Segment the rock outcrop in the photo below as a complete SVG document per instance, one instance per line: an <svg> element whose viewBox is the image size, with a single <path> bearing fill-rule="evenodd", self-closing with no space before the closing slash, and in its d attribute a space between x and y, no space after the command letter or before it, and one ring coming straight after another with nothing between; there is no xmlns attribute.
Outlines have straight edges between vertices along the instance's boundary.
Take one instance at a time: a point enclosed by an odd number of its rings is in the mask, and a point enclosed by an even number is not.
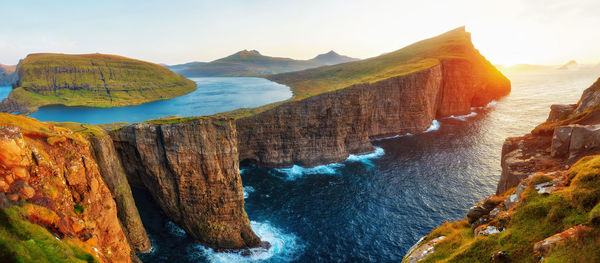
<svg viewBox="0 0 600 263"><path fill-rule="evenodd" d="M111 137L105 134L99 134L88 137L93 153L93 155L98 165L100 173L105 183L110 190L113 198L117 206L117 214L130 245L136 252L148 252L151 248L151 244L141 219L139 213L132 195L131 189L124 171L123 170L119 157L116 152Z"/></svg>
<svg viewBox="0 0 600 263"><path fill-rule="evenodd" d="M29 227L38 234L28 237L26 249L17 251L10 251L11 247L19 250L16 239L12 241L14 246L4 247L3 254L17 260L21 257L26 261L45 260L44 255L29 253L49 241L42 236L50 236L53 242L58 241L54 251L45 250L46 256L52 258L61 253L84 259L96 258L102 262L131 262L131 250L117 216L117 207L108 188L104 182L94 158L88 142L81 136L66 128L56 127L52 124L44 123L25 117L0 113L0 180L0 205L3 209L3 216L10 217L12 221L1 221L0 228L10 232L10 227L3 224L24 220L19 227ZM67 251L82 249L84 254L73 254ZM21 233L18 238L24 238Z"/></svg>
<svg viewBox="0 0 600 263"><path fill-rule="evenodd" d="M220 249L238 249L260 246L261 242L251 229L244 208L243 189L239 169L237 142L237 133L234 121L230 119L201 118L179 123L167 123L163 124L143 123L124 127L111 133L114 143L128 174L133 182L141 182L150 192L155 200L168 217L181 227L196 240L208 246Z"/></svg>

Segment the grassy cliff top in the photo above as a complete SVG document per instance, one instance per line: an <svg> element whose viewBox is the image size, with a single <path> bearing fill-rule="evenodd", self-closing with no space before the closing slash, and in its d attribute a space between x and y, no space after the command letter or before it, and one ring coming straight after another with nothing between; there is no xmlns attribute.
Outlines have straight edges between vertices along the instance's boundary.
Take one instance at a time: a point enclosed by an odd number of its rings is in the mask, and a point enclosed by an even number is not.
<svg viewBox="0 0 600 263"><path fill-rule="evenodd" d="M549 182L555 178L544 174L538 174L532 178L532 183L524 189L521 195L522 201L514 208L508 211L501 217L507 219L506 230L487 236L474 236L472 227L466 220L446 223L432 231L424 240L423 244L437 237L446 236L444 240L436 245L434 251L421 262L489 262L492 255L499 251L504 251L508 260L503 262L540 262L541 255L534 252L534 244L549 237L575 226L582 226L590 230L586 234L573 239L566 238L548 251L544 258L543 262L599 262L600 258L600 155L583 157L567 171L566 175L570 183L567 187L550 194L540 194L535 186L540 183ZM506 197L515 192L514 187L502 197Z"/></svg>
<svg viewBox="0 0 600 263"><path fill-rule="evenodd" d="M298 100L333 90L342 89L356 84L371 83L397 76L405 75L426 69L439 64L442 59L475 59L483 62L490 67L494 67L482 57L474 47L471 41L470 33L466 32L463 26L435 37L420 41L399 50L368 59L336 65L323 67L301 71L268 76L270 80L290 86L294 94L294 99Z"/></svg>
<svg viewBox="0 0 600 263"><path fill-rule="evenodd" d="M194 82L179 75L160 65L133 59L112 55L95 54L75 55L41 53L43 54L31 54L21 61L17 70L18 81L15 89L10 93L9 98L33 111L40 106L55 104L70 106L108 107L141 104L147 102L180 96L195 90L196 86Z"/></svg>

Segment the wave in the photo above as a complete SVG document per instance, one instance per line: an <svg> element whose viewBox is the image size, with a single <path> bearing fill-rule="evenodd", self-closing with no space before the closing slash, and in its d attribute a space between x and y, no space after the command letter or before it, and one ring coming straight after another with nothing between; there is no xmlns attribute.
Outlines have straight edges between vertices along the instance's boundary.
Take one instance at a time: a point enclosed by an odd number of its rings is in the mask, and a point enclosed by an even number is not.
<svg viewBox="0 0 600 263"><path fill-rule="evenodd" d="M374 146L375 150L375 151L371 153L361 154L357 155L351 154L349 156L346 160L348 162L361 162L368 165L373 165L372 161L371 163L371 159L373 159L378 158L384 155L385 153L384 149L380 147Z"/></svg>
<svg viewBox="0 0 600 263"><path fill-rule="evenodd" d="M279 172L287 175L286 180L295 180L303 175L320 174L337 174L337 168L344 166L342 163L330 163L332 164L321 165L309 168L306 168L298 165L294 165L290 168L280 168L274 169Z"/></svg>
<svg viewBox="0 0 600 263"><path fill-rule="evenodd" d="M245 186L243 187L244 191L244 199L248 198L250 194L254 192L256 190L251 186Z"/></svg>
<svg viewBox="0 0 600 263"><path fill-rule="evenodd" d="M405 133L407 134L401 135L402 134L386 137L376 138L372 140L376 141L391 139L403 137L410 136L414 135L410 133L409 133Z"/></svg>
<svg viewBox="0 0 600 263"><path fill-rule="evenodd" d="M290 262L296 260L304 248L299 238L290 233L285 233L281 230L271 225L268 221L263 223L259 222L251 221L250 225L259 238L263 241L269 242L271 246L269 249L261 248L256 248L250 249L248 255L242 255L242 253L247 253L248 251L240 252L216 252L212 249L199 245L193 245L188 252L191 259L195 261L200 258L207 257L210 262L222 262L226 263L231 262L252 262L261 261Z"/></svg>
<svg viewBox="0 0 600 263"><path fill-rule="evenodd" d="M422 133L427 133L429 132L438 130L440 127L440 125L438 121L437 120L433 120L432 123L429 128L425 131Z"/></svg>
<svg viewBox="0 0 600 263"><path fill-rule="evenodd" d="M344 167L344 163L330 163L332 164L321 165L309 168L306 168L298 165L294 165L290 168L276 168L275 170L286 175L285 180L296 180L304 175L323 174L338 174L338 168ZM361 162L368 165L372 165L370 160L376 158L383 156L386 152L380 147L374 146L375 150L374 152L362 154L350 154L348 158L344 162Z"/></svg>
<svg viewBox="0 0 600 263"><path fill-rule="evenodd" d="M457 116L451 115L448 117L446 118L458 119L456 120L466 121L467 118L469 118L477 116L477 112L472 112L470 113L465 115L461 115Z"/></svg>

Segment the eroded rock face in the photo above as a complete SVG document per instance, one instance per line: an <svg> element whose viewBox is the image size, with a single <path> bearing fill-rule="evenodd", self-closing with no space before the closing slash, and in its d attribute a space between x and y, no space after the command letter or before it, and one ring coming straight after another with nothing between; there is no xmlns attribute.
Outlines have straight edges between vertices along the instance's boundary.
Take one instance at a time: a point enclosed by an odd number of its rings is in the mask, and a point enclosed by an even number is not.
<svg viewBox="0 0 600 263"><path fill-rule="evenodd" d="M268 111L237 120L240 155L240 160L250 160L267 167L281 167L295 165L312 166L344 160L352 153L367 152L373 150L369 137L411 132L415 133L427 129L435 118L438 107L438 98L442 76L441 67L439 66L415 74L389 79L375 83L359 85L349 88L316 96L299 101L288 102Z"/></svg>
<svg viewBox="0 0 600 263"><path fill-rule="evenodd" d="M126 127L111 133L116 148L130 178L137 178L150 192L165 214L194 238L206 245L221 249L237 249L260 246L261 242L251 229L244 208L243 189L239 169L237 145L237 134L234 121L230 119L222 119L206 118L178 124L138 124Z"/></svg>
<svg viewBox="0 0 600 263"><path fill-rule="evenodd" d="M131 192L131 189L124 172L119 158L114 148L112 139L107 135L98 135L88 138L92 147L94 156L104 181L110 190L117 206L118 217L122 225L127 238L132 248L137 252L148 252L151 248L151 244L141 220L140 216Z"/></svg>
<svg viewBox="0 0 600 263"><path fill-rule="evenodd" d="M352 153L367 152L373 150L369 139L407 133L418 133L427 129L437 117L468 114L472 107L484 106L491 101L507 94L510 90L510 82L503 76L491 77L480 65L470 60L457 59L443 61L440 65L418 72L373 83L357 85L344 89L314 96L303 100L287 102L272 109L237 120L240 160L249 160L265 167L288 167L294 164L305 166L313 166L345 160Z"/></svg>
<svg viewBox="0 0 600 263"><path fill-rule="evenodd" d="M71 238L81 243L85 250L103 262L131 262L130 247L119 223L116 205L109 190L103 180L92 155L87 141L69 130L60 128L55 129L53 125L38 122L25 117L13 117L5 113L2 118L9 121L0 124L0 195L7 196L0 202L5 206L12 204L23 205L28 212L28 220L44 227L61 239ZM8 123L13 121L21 124L27 120L27 126L17 127Z"/></svg>
<svg viewBox="0 0 600 263"><path fill-rule="evenodd" d="M560 126L555 128L552 143L552 156L557 157L573 156L578 153L588 151L600 147L600 125L582 125L572 124L574 125Z"/></svg>

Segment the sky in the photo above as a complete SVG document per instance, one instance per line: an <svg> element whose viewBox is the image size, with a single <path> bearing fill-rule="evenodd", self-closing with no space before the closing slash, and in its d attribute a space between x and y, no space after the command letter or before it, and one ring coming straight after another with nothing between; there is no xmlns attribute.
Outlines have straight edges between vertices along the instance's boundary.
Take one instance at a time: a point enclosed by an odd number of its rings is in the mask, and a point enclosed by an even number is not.
<svg viewBox="0 0 600 263"><path fill-rule="evenodd" d="M563 64L572 59L580 63L595 64L600 63L600 0L569 1L565 0L496 1L476 0L433 1L429 0L392 1L382 0L363 1L347 0L341 1L315 0L257 0L221 1L177 0L161 1L151 0L139 1L117 0L88 1L74 0L37 1L31 0L0 0L0 64L15 64L29 53L49 52L78 54L85 53L98 53L115 54L157 63L176 64L194 61L211 61L245 49L256 49L264 55L305 59L333 50L341 54L359 58L368 58L399 49L414 42L437 35L463 25L470 31L476 48L494 64Z"/></svg>

